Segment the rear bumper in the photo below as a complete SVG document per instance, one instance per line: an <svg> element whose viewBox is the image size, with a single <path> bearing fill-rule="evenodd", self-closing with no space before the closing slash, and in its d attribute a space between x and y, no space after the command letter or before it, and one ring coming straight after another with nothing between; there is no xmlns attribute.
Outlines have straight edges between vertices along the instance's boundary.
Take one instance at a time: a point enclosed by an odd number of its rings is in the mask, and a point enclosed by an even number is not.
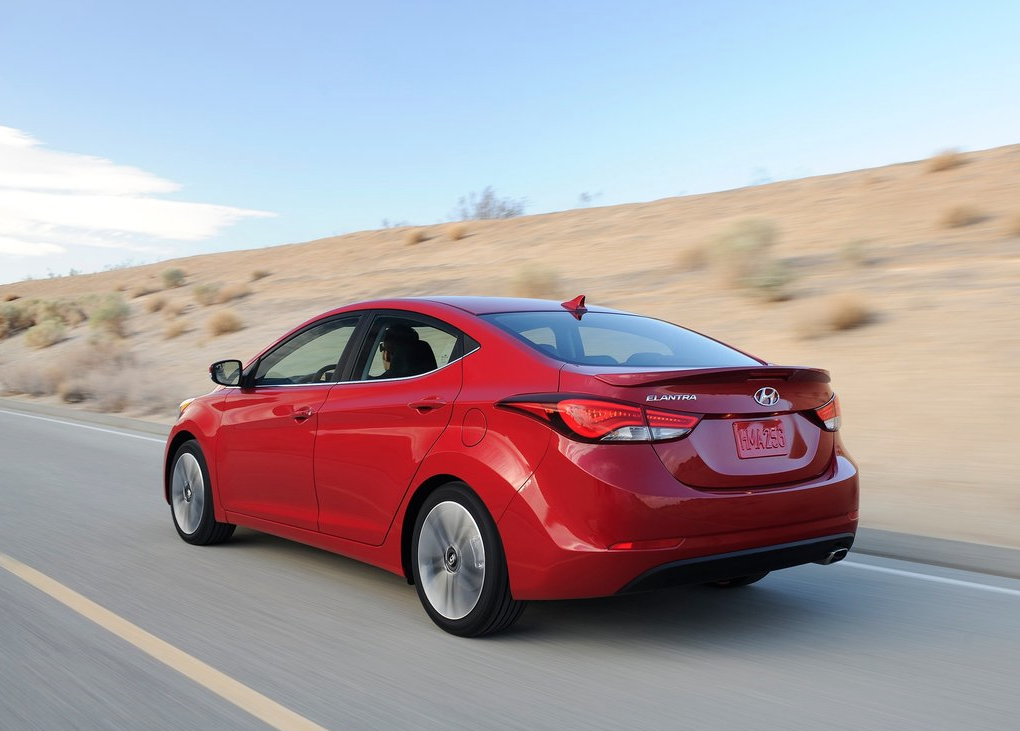
<svg viewBox="0 0 1020 731"><path fill-rule="evenodd" d="M680 584L708 582L819 561L837 548L850 548L857 528L858 478L856 466L846 456L836 456L827 473L813 480L789 486L752 490L703 491L684 486L664 471L651 449L610 447L613 459L603 458L589 445L579 446L553 449L497 521L504 546L512 591L516 599L564 599L602 596ZM655 542L653 547L641 547L643 541Z"/></svg>
<svg viewBox="0 0 1020 731"><path fill-rule="evenodd" d="M658 566L644 573L622 588L619 593L628 593L675 586L713 582L772 571L810 563L824 562L839 549L851 549L855 534L846 533L808 540L677 561Z"/></svg>

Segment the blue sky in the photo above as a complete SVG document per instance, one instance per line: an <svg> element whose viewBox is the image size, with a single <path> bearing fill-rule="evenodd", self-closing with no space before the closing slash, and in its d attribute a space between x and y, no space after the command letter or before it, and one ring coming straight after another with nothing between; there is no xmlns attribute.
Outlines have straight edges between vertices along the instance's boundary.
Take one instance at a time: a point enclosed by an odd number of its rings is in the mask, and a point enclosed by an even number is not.
<svg viewBox="0 0 1020 731"><path fill-rule="evenodd" d="M492 184L501 196L526 199L528 214L575 208L583 192L605 205L740 187L762 178L785 179L923 158L947 148L973 150L1020 142L1020 4L1013 2L530 2L190 2L71 2L0 0L0 282L215 251L301 241L380 226L383 219L425 224L446 220L462 196Z"/></svg>

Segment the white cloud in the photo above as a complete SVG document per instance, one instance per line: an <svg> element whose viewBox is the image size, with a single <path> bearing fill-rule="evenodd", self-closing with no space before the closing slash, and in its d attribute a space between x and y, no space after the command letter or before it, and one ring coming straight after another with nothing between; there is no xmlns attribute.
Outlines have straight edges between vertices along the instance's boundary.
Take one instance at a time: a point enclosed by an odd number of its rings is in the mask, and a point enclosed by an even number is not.
<svg viewBox="0 0 1020 731"><path fill-rule="evenodd" d="M9 258L48 262L50 271L68 269L67 263L79 268L82 261L98 261L95 249L166 255L173 252L172 242L197 242L212 238L228 227L244 218L271 217L273 213L227 206L162 199L154 196L179 190L180 185L138 168L116 164L103 158L45 149L39 142L21 130L0 126L0 255L0 281L10 281L24 275Z"/></svg>

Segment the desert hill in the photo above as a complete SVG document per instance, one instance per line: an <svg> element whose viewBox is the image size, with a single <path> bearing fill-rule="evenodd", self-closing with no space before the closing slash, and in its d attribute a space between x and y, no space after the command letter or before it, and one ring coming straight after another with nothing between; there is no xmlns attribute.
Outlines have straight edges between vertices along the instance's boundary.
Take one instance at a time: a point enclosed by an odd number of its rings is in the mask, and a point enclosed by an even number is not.
<svg viewBox="0 0 1020 731"><path fill-rule="evenodd" d="M844 438L862 468L862 525L1020 547L1020 457L1013 447L1013 406L1020 398L1020 145L878 168L650 202L496 220L367 231L305 243L202 256L94 274L0 285L0 385L10 394L172 420L177 400L209 388L205 367L217 357L248 357L291 326L333 306L370 297L432 294L539 295L563 301L584 292L589 302L654 315L702 331L777 363L817 365L829 369L844 409Z"/></svg>

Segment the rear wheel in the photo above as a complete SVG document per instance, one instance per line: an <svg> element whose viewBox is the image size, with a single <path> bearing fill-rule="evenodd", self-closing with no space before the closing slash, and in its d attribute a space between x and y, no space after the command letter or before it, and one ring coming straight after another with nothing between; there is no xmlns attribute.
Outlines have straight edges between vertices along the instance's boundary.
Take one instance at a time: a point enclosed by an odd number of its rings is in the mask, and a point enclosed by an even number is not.
<svg viewBox="0 0 1020 731"><path fill-rule="evenodd" d="M226 541L234 533L235 525L216 521L213 506L213 499L207 466L201 449L195 440L190 440L179 447L175 455L171 474L170 495L172 517L178 533L185 542L197 545L210 545Z"/></svg>
<svg viewBox="0 0 1020 731"><path fill-rule="evenodd" d="M464 483L454 482L439 488L425 502L416 518L412 541L412 569L416 591L428 615L443 630L459 636L481 636L505 629L519 618L525 607L525 602L514 600L511 594L505 559L498 532L484 504Z"/></svg>
<svg viewBox="0 0 1020 731"><path fill-rule="evenodd" d="M770 572L765 572L713 582L707 585L719 588L734 588L746 586L757 582L766 577Z"/></svg>

